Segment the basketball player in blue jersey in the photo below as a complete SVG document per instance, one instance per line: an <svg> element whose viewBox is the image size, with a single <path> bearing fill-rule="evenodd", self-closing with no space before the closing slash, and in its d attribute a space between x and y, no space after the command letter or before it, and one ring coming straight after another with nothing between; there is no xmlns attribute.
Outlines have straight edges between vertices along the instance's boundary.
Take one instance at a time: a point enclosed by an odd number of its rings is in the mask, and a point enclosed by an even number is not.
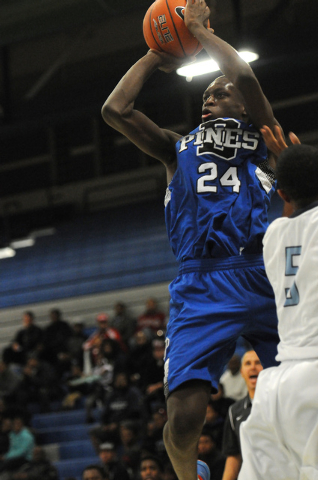
<svg viewBox="0 0 318 480"><path fill-rule="evenodd" d="M120 81L103 106L102 113L104 121L123 134L144 152L159 160L166 166L168 185L165 202L166 223L171 246L180 266L179 276L170 284L171 301L166 340L165 379L168 419L164 432L165 446L179 480L196 480L197 475L205 480L209 478L208 468L203 463L197 463L197 444L200 436L211 391L217 389L219 377L235 349L237 339L241 334L253 345L264 367L275 365L278 341L276 312L273 292L265 274L262 256L262 239L268 224L267 212L275 184L274 176L268 161L266 148L259 130L265 124L272 129L276 123L272 110L250 66L243 61L232 47L204 27L210 12L204 0L192 0L185 8L184 16L186 25L203 46L209 55L215 59L224 75L209 85L203 96L202 122L197 129L184 137L174 132L160 128L142 113L134 109L134 103L148 77L158 69L169 72L181 65L177 58L151 50L134 65Z"/></svg>

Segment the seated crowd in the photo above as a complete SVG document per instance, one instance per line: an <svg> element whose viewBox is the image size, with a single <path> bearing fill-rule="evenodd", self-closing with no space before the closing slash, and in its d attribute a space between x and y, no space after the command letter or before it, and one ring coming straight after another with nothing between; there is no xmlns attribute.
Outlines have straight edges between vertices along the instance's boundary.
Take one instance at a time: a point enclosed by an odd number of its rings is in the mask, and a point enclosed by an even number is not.
<svg viewBox="0 0 318 480"><path fill-rule="evenodd" d="M4 348L0 365L0 480L47 479L58 480L58 473L45 457L45 450L37 443L36 432L31 429L31 414L36 404L40 412L50 412L54 401L62 411L85 406L87 424L95 423L90 427L90 438L109 480L134 480L143 476L139 464L143 458L155 459L160 467L160 479L165 480L177 480L164 447L162 434L166 419L165 402L163 385L164 367L164 337L166 322L165 314L159 310L155 300L148 299L144 313L137 320L131 317L123 303L116 303L112 319L102 312L96 316L96 328L90 333L82 321L69 322L63 319L60 311L56 308L50 311L50 321L47 327L41 329L36 323L34 314L30 311L24 312L22 328L17 332L11 344ZM222 453L223 429L230 405L246 395L247 391L240 375L240 358L233 358L224 377L224 389L220 383L219 393L212 395L207 409L206 420L198 447L199 457L209 465L211 470L211 480L222 480L227 457ZM224 395L224 391L237 392L237 397L233 399Z"/></svg>

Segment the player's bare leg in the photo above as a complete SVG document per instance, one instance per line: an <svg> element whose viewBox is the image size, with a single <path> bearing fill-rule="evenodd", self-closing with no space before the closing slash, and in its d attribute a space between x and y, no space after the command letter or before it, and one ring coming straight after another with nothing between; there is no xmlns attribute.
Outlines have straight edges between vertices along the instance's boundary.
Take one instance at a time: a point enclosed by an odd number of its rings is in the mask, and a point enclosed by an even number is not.
<svg viewBox="0 0 318 480"><path fill-rule="evenodd" d="M197 446L204 422L205 418L207 405L211 394L211 385L207 382L199 380L193 380L182 385L169 395L167 402L167 406L168 420L165 426L164 433L164 441L166 449L179 480L197 480Z"/></svg>

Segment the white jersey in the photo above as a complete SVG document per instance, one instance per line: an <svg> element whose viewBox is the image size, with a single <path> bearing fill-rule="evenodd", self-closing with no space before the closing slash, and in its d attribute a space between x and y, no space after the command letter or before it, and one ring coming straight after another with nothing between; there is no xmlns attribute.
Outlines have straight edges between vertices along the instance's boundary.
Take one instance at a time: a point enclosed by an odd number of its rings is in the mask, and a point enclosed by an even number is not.
<svg viewBox="0 0 318 480"><path fill-rule="evenodd" d="M279 218L270 225L263 240L264 248L264 257L266 272L275 294L278 318L278 328L280 339L278 347L278 354L276 358L279 361L318 358L318 201L305 208L298 211L288 218Z"/></svg>

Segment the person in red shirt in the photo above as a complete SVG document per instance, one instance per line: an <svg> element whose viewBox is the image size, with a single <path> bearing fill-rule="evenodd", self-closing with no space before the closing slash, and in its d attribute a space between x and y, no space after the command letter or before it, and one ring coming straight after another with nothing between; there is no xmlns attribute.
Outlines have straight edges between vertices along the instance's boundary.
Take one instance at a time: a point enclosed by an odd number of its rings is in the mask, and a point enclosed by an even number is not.
<svg viewBox="0 0 318 480"><path fill-rule="evenodd" d="M165 313L159 310L157 304L156 300L152 298L149 298L146 303L146 308L145 312L138 317L137 322L137 331L148 329L153 333L156 334L158 330L165 331L166 327L166 317Z"/></svg>
<svg viewBox="0 0 318 480"><path fill-rule="evenodd" d="M125 346L122 340L121 335L118 330L108 325L109 320L109 316L104 313L99 313L96 318L97 324L97 328L84 343L83 346L84 352L90 351L91 355L91 358L93 365L96 365L98 356L102 342L106 339L111 339L117 341L122 349L125 350Z"/></svg>

